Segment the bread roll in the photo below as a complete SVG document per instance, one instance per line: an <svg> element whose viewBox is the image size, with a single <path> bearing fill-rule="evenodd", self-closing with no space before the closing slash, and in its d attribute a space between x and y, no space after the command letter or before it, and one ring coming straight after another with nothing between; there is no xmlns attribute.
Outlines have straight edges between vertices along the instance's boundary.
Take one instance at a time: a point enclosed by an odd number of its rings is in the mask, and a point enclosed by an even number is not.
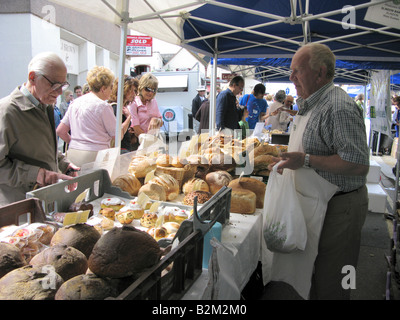
<svg viewBox="0 0 400 320"><path fill-rule="evenodd" d="M183 168L188 162L184 159L179 158L178 156L174 156L172 159L171 165L174 167L179 168Z"/></svg>
<svg viewBox="0 0 400 320"><path fill-rule="evenodd" d="M165 188L167 200L174 200L179 194L179 183L175 178L168 174L162 174L158 176L157 176L150 181L149 183L154 183L159 185Z"/></svg>
<svg viewBox="0 0 400 320"><path fill-rule="evenodd" d="M8 272L26 265L27 264L19 248L12 244L4 242L0 242L0 278L7 274Z"/></svg>
<svg viewBox="0 0 400 320"><path fill-rule="evenodd" d="M0 279L0 300L53 300L57 291L63 283L63 279L54 270L52 266L34 266L28 265L14 270L8 273Z"/></svg>
<svg viewBox="0 0 400 320"><path fill-rule="evenodd" d="M232 188L237 188L239 187L250 190L256 194L256 208L263 208L264 204L264 199L266 187L265 183L256 179L247 177L240 177L240 178L232 180L229 184L228 186Z"/></svg>
<svg viewBox="0 0 400 320"><path fill-rule="evenodd" d="M94 273L100 277L121 278L133 275L141 272L155 265L160 259L162 252L157 242L147 233L130 226L125 226L121 228L113 228L101 237L94 247L88 261L89 269Z"/></svg>
<svg viewBox="0 0 400 320"><path fill-rule="evenodd" d="M118 280L101 278L93 274L82 274L74 277L63 283L57 292L55 296L55 300L103 300L109 297L118 297L118 291L117 289L118 285Z"/></svg>
<svg viewBox="0 0 400 320"><path fill-rule="evenodd" d="M158 228L152 227L146 232L150 235L157 241L163 238L167 237L168 234L166 229L163 227L156 227Z"/></svg>
<svg viewBox="0 0 400 320"><path fill-rule="evenodd" d="M185 195L191 192L196 191L203 191L208 192L210 191L209 186L205 180L198 178L192 178L183 184L182 189L182 191Z"/></svg>
<svg viewBox="0 0 400 320"><path fill-rule="evenodd" d="M81 274L83 274L87 271L88 265L86 256L81 252L75 248L60 244L47 248L43 251L39 253L30 260L30 265L35 266L53 265L56 273L62 277L64 281L66 281L75 276Z"/></svg>
<svg viewBox="0 0 400 320"><path fill-rule="evenodd" d="M59 229L54 235L51 241L50 245L53 246L58 244L62 244L68 246L74 247L80 251L88 258L95 244L100 238L100 234L93 226L83 223L81 224L70 225Z"/></svg>
<svg viewBox="0 0 400 320"><path fill-rule="evenodd" d="M207 183L209 186L210 192L213 194L217 193L223 186L228 186L231 181L232 181L232 177L228 172L224 171L215 171L207 174L205 178Z"/></svg>
<svg viewBox="0 0 400 320"><path fill-rule="evenodd" d="M251 214L255 212L256 208L256 194L253 192L247 189L239 188L232 188L231 199L231 205L230 212L236 213L247 214Z"/></svg>
<svg viewBox="0 0 400 320"><path fill-rule="evenodd" d="M153 183L147 183L140 188L138 195L140 195L142 192L146 194L150 199L160 201L166 201L167 197L165 188L157 184Z"/></svg>
<svg viewBox="0 0 400 320"><path fill-rule="evenodd" d="M159 155L156 160L156 163L158 166L167 167L171 166L172 158L167 154L161 154L163 155Z"/></svg>
<svg viewBox="0 0 400 320"><path fill-rule="evenodd" d="M127 192L132 196L137 196L141 185L140 181L132 174L125 174L119 176L113 181L113 185L120 188L122 190Z"/></svg>
<svg viewBox="0 0 400 320"><path fill-rule="evenodd" d="M159 216L155 213L145 212L147 213L144 213L140 220L140 223L142 226L147 228L154 227L157 221L158 217Z"/></svg>

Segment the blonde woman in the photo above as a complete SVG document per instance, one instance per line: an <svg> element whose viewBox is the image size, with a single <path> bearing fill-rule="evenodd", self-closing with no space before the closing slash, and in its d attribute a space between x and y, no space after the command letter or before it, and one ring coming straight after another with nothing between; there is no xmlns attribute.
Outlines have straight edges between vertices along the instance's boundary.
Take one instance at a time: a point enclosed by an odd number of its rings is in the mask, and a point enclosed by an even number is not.
<svg viewBox="0 0 400 320"><path fill-rule="evenodd" d="M107 68L100 66L96 66L88 72L87 78L87 82L90 88L90 92L74 100L69 107L68 110L57 129L57 134L70 145L67 152L69 159L74 159L73 162L80 166L86 163L94 162L96 158L98 151L109 148L115 136L116 124L116 119L112 107L107 101L110 97L115 77L113 73ZM132 119L129 114L122 126L121 136L123 137L129 126ZM71 131L71 135L67 132Z"/></svg>
<svg viewBox="0 0 400 320"><path fill-rule="evenodd" d="M139 81L138 94L134 100L129 107L130 112L132 117L132 126L134 129L135 134L138 138L140 134L159 129L162 125L162 119L155 96L158 88L158 81L156 77L150 73L146 73L141 77Z"/></svg>

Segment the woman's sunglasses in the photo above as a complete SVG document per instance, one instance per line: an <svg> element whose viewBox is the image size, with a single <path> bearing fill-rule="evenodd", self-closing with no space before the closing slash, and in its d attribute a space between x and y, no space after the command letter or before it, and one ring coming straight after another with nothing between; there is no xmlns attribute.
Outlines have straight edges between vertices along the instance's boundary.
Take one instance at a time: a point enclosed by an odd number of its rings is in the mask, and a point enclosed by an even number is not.
<svg viewBox="0 0 400 320"><path fill-rule="evenodd" d="M156 89L148 88L150 87L146 87L143 89L147 92L155 93L156 91Z"/></svg>

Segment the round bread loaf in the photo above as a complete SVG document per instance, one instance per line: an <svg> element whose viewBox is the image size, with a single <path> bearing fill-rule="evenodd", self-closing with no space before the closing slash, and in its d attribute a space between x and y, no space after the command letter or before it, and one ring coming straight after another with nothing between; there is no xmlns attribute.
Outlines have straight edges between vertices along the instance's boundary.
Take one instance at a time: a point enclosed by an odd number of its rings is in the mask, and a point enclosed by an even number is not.
<svg viewBox="0 0 400 320"><path fill-rule="evenodd" d="M160 201L166 201L167 197L166 189L160 185L159 185L155 183L147 183L140 188L138 195L140 195L142 192L146 194L150 199Z"/></svg>
<svg viewBox="0 0 400 320"><path fill-rule="evenodd" d="M127 192L132 196L137 196L140 188L142 186L140 180L139 182L138 178L133 175L128 173L128 174L121 175L116 178L113 182L113 185L120 188L122 190Z"/></svg>
<svg viewBox="0 0 400 320"><path fill-rule="evenodd" d="M221 171L216 171L208 173L205 178L208 185L209 185L210 191L213 194L217 193L223 186L228 186L229 184L232 180L232 176L226 171L223 171L219 170Z"/></svg>
<svg viewBox="0 0 400 320"><path fill-rule="evenodd" d="M210 198L211 200L212 195L210 192L202 191L195 191L187 194L185 196L183 200L183 204L193 206L194 202L194 199L197 195L197 203L199 204L203 204L209 200Z"/></svg>
<svg viewBox="0 0 400 320"><path fill-rule="evenodd" d="M109 297L116 297L118 294L117 286L118 288L118 281L111 279L107 279L101 278L93 274L82 274L74 277L63 283L57 292L55 296L55 300L103 300Z"/></svg>
<svg viewBox="0 0 400 320"><path fill-rule="evenodd" d="M86 256L77 249L61 244L50 247L47 248L32 258L29 265L35 266L52 265L54 268L56 273L62 277L64 281L66 281L75 276L81 274L83 274L87 271L88 265Z"/></svg>
<svg viewBox="0 0 400 320"><path fill-rule="evenodd" d="M161 251L159 246L155 239L145 232L130 226L124 226L121 228L113 228L100 238L94 247L88 261L89 269L94 273L100 277L121 278L137 274L154 265L160 260L161 255Z"/></svg>
<svg viewBox="0 0 400 320"><path fill-rule="evenodd" d="M80 251L88 258L94 246L101 236L100 234L94 227L84 223L82 223L63 227L56 232L53 237L50 244L52 246L59 244L65 244L63 245L74 247Z"/></svg>
<svg viewBox="0 0 400 320"><path fill-rule="evenodd" d="M20 250L14 245L9 243L0 242L0 279L9 272L13 270L26 265L27 264Z"/></svg>
<svg viewBox="0 0 400 320"><path fill-rule="evenodd" d="M151 183L157 184L165 188L167 200L174 200L179 194L179 182L172 176L168 174L162 174L159 176L157 176L148 183L153 184Z"/></svg>
<svg viewBox="0 0 400 320"><path fill-rule="evenodd" d="M266 184L256 179L248 177L241 177L231 181L228 186L232 188L236 188L238 187L250 190L256 194L256 208L263 208L264 206L264 199L266 188Z"/></svg>
<svg viewBox="0 0 400 320"><path fill-rule="evenodd" d="M247 189L241 188L237 187L239 188L232 188L231 197L231 205L230 212L236 213L247 214L251 214L255 212L256 208L256 194L253 192Z"/></svg>
<svg viewBox="0 0 400 320"><path fill-rule="evenodd" d="M209 160L210 172L215 171L223 170L224 171L229 171L227 172L234 170L236 167L236 162L234 158L231 155L222 153L215 153Z"/></svg>
<svg viewBox="0 0 400 320"><path fill-rule="evenodd" d="M203 191L208 192L210 191L209 186L205 180L198 178L192 178L184 183L182 187L182 190L184 194L187 194L194 191Z"/></svg>
<svg viewBox="0 0 400 320"><path fill-rule="evenodd" d="M158 156L156 160L156 163L158 166L167 167L171 166L172 161L172 157L171 157L167 154L162 154Z"/></svg>
<svg viewBox="0 0 400 320"><path fill-rule="evenodd" d="M153 170L155 170L157 166L156 161L150 158L146 157L140 157L138 158L134 158L131 162L129 166L128 171L132 174L134 174L136 178L145 178L147 173L148 173Z"/></svg>
<svg viewBox="0 0 400 320"><path fill-rule="evenodd" d="M49 265L41 266L34 266L28 265L23 267L13 270L0 279L0 300L53 300L57 291L63 283L63 279L54 271L54 267Z"/></svg>

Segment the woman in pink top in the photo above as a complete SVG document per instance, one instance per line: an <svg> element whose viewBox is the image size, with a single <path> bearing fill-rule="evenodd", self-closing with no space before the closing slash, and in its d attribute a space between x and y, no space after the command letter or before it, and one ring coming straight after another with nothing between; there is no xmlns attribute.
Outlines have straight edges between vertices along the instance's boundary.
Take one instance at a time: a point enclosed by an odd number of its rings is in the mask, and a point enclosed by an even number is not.
<svg viewBox="0 0 400 320"><path fill-rule="evenodd" d="M158 81L156 77L150 73L146 73L140 78L139 83L138 91L139 93L129 107L130 112L132 117L132 127L134 128L135 134L138 138L140 134L149 132L149 130L157 129L161 127L163 123L162 119L155 96L158 88Z"/></svg>
<svg viewBox="0 0 400 320"><path fill-rule="evenodd" d="M116 119L111 105L106 102L110 97L115 76L108 68L96 66L88 72L87 81L91 91L87 94L75 99L73 103L69 106L68 110L57 129L57 133L65 142L69 143L69 148L67 152L69 159L74 159L73 163L78 163L78 166L95 161L98 151L110 148L115 135L116 125ZM123 122L121 136L122 138L130 126L131 117L128 111L126 120Z"/></svg>

